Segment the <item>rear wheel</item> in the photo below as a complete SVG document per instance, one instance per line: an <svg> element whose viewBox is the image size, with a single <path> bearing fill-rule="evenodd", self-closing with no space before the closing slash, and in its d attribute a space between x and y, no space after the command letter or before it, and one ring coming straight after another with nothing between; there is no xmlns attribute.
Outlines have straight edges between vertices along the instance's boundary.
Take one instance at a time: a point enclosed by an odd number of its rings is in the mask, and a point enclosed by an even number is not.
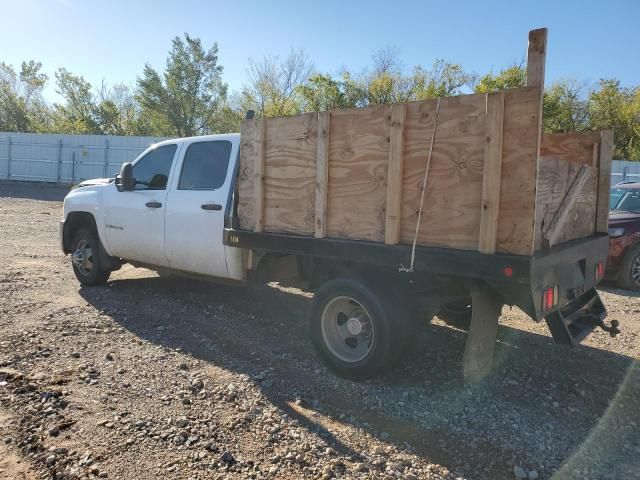
<svg viewBox="0 0 640 480"><path fill-rule="evenodd" d="M640 244L637 244L628 251L625 255L621 269L618 275L617 283L623 288L636 291L640 291Z"/></svg>
<svg viewBox="0 0 640 480"><path fill-rule="evenodd" d="M82 285L89 286L103 285L109 277L111 271L101 265L102 247L96 234L91 230L84 228L80 228L74 235L71 246L71 255L73 271Z"/></svg>
<svg viewBox="0 0 640 480"><path fill-rule="evenodd" d="M313 344L319 355L331 370L340 376L355 380L361 380L377 375L398 361L409 342L413 324L418 325L412 318L399 298L392 299L386 292L354 279L344 278L329 281L319 289L314 298L311 311L311 335Z"/></svg>

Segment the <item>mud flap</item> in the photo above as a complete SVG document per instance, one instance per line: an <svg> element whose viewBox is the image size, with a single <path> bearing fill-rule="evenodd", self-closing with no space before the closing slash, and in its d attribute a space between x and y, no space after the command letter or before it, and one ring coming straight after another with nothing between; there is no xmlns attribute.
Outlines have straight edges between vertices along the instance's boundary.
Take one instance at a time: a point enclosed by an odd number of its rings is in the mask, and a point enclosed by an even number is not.
<svg viewBox="0 0 640 480"><path fill-rule="evenodd" d="M501 296L485 282L477 280L471 285L472 307L472 317L463 358L463 373L465 382L471 383L480 381L491 371L495 347L499 319L503 303Z"/></svg>

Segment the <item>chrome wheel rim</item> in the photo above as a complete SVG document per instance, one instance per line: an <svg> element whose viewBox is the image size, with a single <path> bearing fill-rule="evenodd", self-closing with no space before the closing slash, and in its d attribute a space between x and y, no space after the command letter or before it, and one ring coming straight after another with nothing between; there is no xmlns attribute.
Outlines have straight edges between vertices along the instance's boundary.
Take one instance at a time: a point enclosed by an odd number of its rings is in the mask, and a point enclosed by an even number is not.
<svg viewBox="0 0 640 480"><path fill-rule="evenodd" d="M347 296L334 297L324 308L321 317L321 329L324 342L329 351L340 360L349 363L353 363L361 361L367 357L372 350L375 332L374 325L368 312L357 300Z"/></svg>
<svg viewBox="0 0 640 480"><path fill-rule="evenodd" d="M637 257L636 257L632 264L631 272L631 276L633 281L635 284L640 286L640 256L639 256Z"/></svg>
<svg viewBox="0 0 640 480"><path fill-rule="evenodd" d="M87 276L92 270L93 266L93 254L91 246L87 240L81 239L77 244L75 250L72 255L72 260L73 264L83 276Z"/></svg>

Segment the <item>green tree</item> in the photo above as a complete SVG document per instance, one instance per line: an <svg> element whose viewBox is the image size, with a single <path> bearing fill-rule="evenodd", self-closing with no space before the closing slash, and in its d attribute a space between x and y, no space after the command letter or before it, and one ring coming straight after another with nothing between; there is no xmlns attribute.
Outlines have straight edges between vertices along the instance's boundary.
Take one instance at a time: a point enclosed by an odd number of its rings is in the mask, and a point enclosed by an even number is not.
<svg viewBox="0 0 640 480"><path fill-rule="evenodd" d="M614 154L614 158L629 159L638 159L638 145L640 138L638 125L640 120L640 103L637 97L639 87L631 88L622 87L620 81L615 79L601 79L596 88L589 97L589 107L590 128L597 130L613 128L616 148Z"/></svg>
<svg viewBox="0 0 640 480"><path fill-rule="evenodd" d="M497 74L491 72L479 78L474 87L474 91L477 93L484 93L526 86L526 70L522 64L519 65L515 64L502 70Z"/></svg>
<svg viewBox="0 0 640 480"><path fill-rule="evenodd" d="M110 135L144 135L148 133L144 123L141 118L141 109L130 87L122 83L115 84L110 86L103 81L97 97L95 115L100 127L102 133Z"/></svg>
<svg viewBox="0 0 640 480"><path fill-rule="evenodd" d="M49 114L48 107L42 98L42 92L48 80L48 76L40 71L43 64L32 60L27 62L22 62L20 72L16 73L12 66L0 61L0 130L21 132L40 131L45 130Z"/></svg>
<svg viewBox="0 0 640 480"><path fill-rule="evenodd" d="M589 129L589 111L583 84L573 79L564 79L554 83L544 92L543 113L544 130L553 133L585 131Z"/></svg>
<svg viewBox="0 0 640 480"><path fill-rule="evenodd" d="M55 74L57 87L56 92L64 99L64 103L54 104L53 123L52 129L58 133L81 134L99 134L103 133L96 115L97 107L92 89L92 85L81 76L74 75L64 68L59 68Z"/></svg>
<svg viewBox="0 0 640 480"><path fill-rule="evenodd" d="M218 62L218 47L215 42L209 50L205 50L200 39L191 37L186 32L183 39L177 36L173 39L164 73L161 75L149 65L145 66L143 75L137 79L138 88L137 97L142 109L142 115L146 116L154 134L163 135L190 136L210 133L216 130L215 120L219 110L227 95L227 86L221 79L223 68Z"/></svg>
<svg viewBox="0 0 640 480"><path fill-rule="evenodd" d="M475 76L469 73L465 72L461 65L448 62L438 58L433 64L431 70L427 71L419 66L415 66L411 80L412 86L412 99L419 100L456 95L460 95L462 87L473 84Z"/></svg>
<svg viewBox="0 0 640 480"><path fill-rule="evenodd" d="M344 72L341 79L337 80L326 74L316 74L310 77L306 83L298 87L297 92L300 98L301 106L301 111L322 111L339 108L352 108L357 106L363 102L365 96L362 88L353 80L348 72Z"/></svg>

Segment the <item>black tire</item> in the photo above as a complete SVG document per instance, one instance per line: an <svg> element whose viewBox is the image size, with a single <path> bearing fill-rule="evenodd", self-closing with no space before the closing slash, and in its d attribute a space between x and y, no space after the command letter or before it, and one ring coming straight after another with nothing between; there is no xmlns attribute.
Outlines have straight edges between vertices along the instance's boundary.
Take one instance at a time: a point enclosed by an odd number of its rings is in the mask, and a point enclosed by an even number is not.
<svg viewBox="0 0 640 480"><path fill-rule="evenodd" d="M310 320L311 340L318 355L331 370L339 376L353 380L362 380L376 376L397 363L407 351L419 324L406 307L406 303L381 289L359 280L350 278L329 280L315 294L311 308ZM327 332L333 319L329 313L325 313L325 309L330 308L337 301L344 301L345 298L351 299L355 309L363 308L369 321L370 329L373 333L366 356L361 359L346 361L332 350ZM325 315L325 326L323 331L323 315ZM339 324L339 314L335 321ZM333 341L334 349L337 342ZM346 346L351 345L345 340Z"/></svg>
<svg viewBox="0 0 640 480"><path fill-rule="evenodd" d="M622 265L617 278L618 285L622 288L634 291L640 291L640 244L637 244L628 250L624 257Z"/></svg>
<svg viewBox="0 0 640 480"><path fill-rule="evenodd" d="M437 315L442 320L449 325L461 329L468 330L470 326L472 313L471 300L470 298L468 299L456 300L442 305Z"/></svg>
<svg viewBox="0 0 640 480"><path fill-rule="evenodd" d="M79 282L85 286L91 286L104 285L110 276L111 270L106 268L101 265L104 254L101 243L96 233L92 230L85 228L80 228L74 234L71 245L72 265L74 273ZM77 256L79 251L84 251L82 261ZM84 261L85 257L87 261Z"/></svg>

